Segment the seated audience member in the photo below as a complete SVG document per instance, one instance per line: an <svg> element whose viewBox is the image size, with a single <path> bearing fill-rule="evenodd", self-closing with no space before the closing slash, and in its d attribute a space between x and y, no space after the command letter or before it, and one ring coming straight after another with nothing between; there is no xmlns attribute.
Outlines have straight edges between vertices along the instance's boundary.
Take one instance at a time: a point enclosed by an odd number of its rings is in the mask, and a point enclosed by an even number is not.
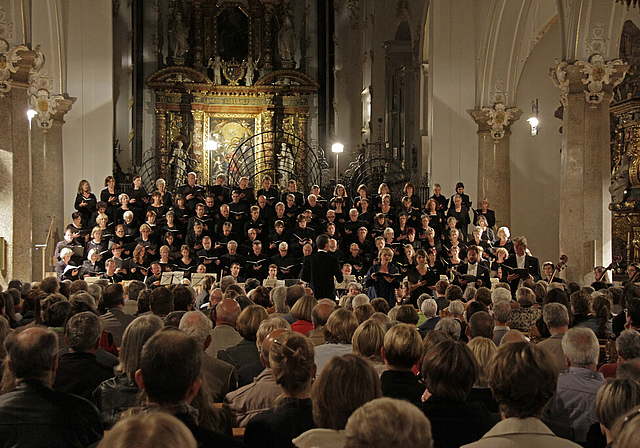
<svg viewBox="0 0 640 448"><path fill-rule="evenodd" d="M220 403L228 392L236 389L237 385L236 372L234 367L223 361L214 358L204 352L211 342L211 336L212 322L202 313L198 311L189 311L182 316L178 328L194 338L201 346L203 351L202 356L202 365L201 378L207 383L211 402Z"/></svg>
<svg viewBox="0 0 640 448"><path fill-rule="evenodd" d="M634 418L640 415L640 406L633 407L633 409L626 413L617 420L612 431L612 437L615 442L614 442L613 446L617 448L633 448L637 446L638 438L640 434L640 419Z"/></svg>
<svg viewBox="0 0 640 448"><path fill-rule="evenodd" d="M556 375L551 357L547 351L527 342L513 342L500 346L490 365L489 376L489 383L495 399L499 403L502 419L478 441L466 446L473 448L504 446L576 447L580 446L572 442L558 437L539 419L546 405L554 394L556 387Z"/></svg>
<svg viewBox="0 0 640 448"><path fill-rule="evenodd" d="M212 341L205 352L211 356L217 358L218 351L234 346L244 339L236 330L237 319L241 312L241 306L233 299L224 299L212 310L212 317L216 325L212 331Z"/></svg>
<svg viewBox="0 0 640 448"><path fill-rule="evenodd" d="M386 365L386 369L380 377L383 396L407 400L415 404L419 404L425 389L411 369L420 361L422 353L422 340L416 328L406 324L400 324L391 328L385 335L382 350L382 357Z"/></svg>
<svg viewBox="0 0 640 448"><path fill-rule="evenodd" d="M595 414L595 404L597 391L604 382L604 378L602 374L596 371L599 355L599 345L598 340L592 330L580 327L574 327L567 331L562 340L562 346L569 369L558 376L557 390L549 409L549 419L574 429L575 439L578 443L584 443L590 426L597 421Z"/></svg>
<svg viewBox="0 0 640 448"><path fill-rule="evenodd" d="M218 351L218 359L226 362L235 367L238 372L243 367L256 362L260 362L259 351L256 346L257 332L261 322L268 318L268 314L264 308L258 305L251 305L243 310L240 314L237 320L237 329L243 339L237 345L223 349Z"/></svg>
<svg viewBox="0 0 640 448"><path fill-rule="evenodd" d="M311 397L311 383L316 371L314 360L314 346L306 337L295 332L285 332L277 337L269 349L270 364L276 383L282 387L283 393L277 406L253 417L248 423L244 435L244 442L249 448L258 447L282 447L293 446L292 439L314 427Z"/></svg>
<svg viewBox="0 0 640 448"><path fill-rule="evenodd" d="M92 391L104 381L114 376L113 369L98 362L96 358L96 352L98 351L102 328L99 317L92 312L87 311L77 314L70 318L65 327L65 333L69 348L69 352L60 356L55 381L52 387L55 391L70 393L91 400Z"/></svg>
<svg viewBox="0 0 640 448"><path fill-rule="evenodd" d="M330 315L324 328L324 332L326 343L316 347L315 361L318 373L320 373L325 364L333 357L343 355L352 352L352 340L353 334L358 326L358 321L353 313L343 308L338 308Z"/></svg>
<svg viewBox="0 0 640 448"><path fill-rule="evenodd" d="M326 343L324 335L324 328L330 315L336 308L335 300L327 299L322 299L313 309L311 314L313 325L313 329L309 331L306 335L316 347Z"/></svg>
<svg viewBox="0 0 640 448"><path fill-rule="evenodd" d="M291 309L291 316L297 320L291 325L292 330L305 335L314 328L312 320L312 312L318 301L311 295L306 295L299 299L298 299Z"/></svg>
<svg viewBox="0 0 640 448"><path fill-rule="evenodd" d="M264 339L273 331L279 329L291 330L291 325L282 318L280 317L269 317L261 322L256 333L256 341L255 345L260 353ZM241 367L238 371L238 386L244 386L250 384L265 369L264 364L260 358L259 360Z"/></svg>
<svg viewBox="0 0 640 448"><path fill-rule="evenodd" d="M164 326L162 320L156 316L146 315L137 318L128 326L123 337L123 342L119 356L120 364L115 368L116 376L101 383L94 392L92 400L99 410L105 428L110 429L120 418L122 413L135 406L140 391L135 381L135 374L140 365L140 356L144 343L154 334Z"/></svg>
<svg viewBox="0 0 640 448"><path fill-rule="evenodd" d="M549 330L551 337L539 343L539 346L543 347L549 351L553 358L557 375L563 372L567 369L566 359L562 346L562 341L564 334L568 331L569 321L569 315L567 309L563 304L557 303L548 303L543 308L543 319Z"/></svg>
<svg viewBox="0 0 640 448"><path fill-rule="evenodd" d="M511 313L511 308L508 302L497 302L493 307L494 327L492 340L496 346L500 345L501 340L505 333L510 330L509 324Z"/></svg>
<svg viewBox="0 0 640 448"><path fill-rule="evenodd" d="M460 338L460 323L458 320L450 318L443 318L436 324L435 331L441 331L449 336L453 340L458 341Z"/></svg>
<svg viewBox="0 0 640 448"><path fill-rule="evenodd" d="M382 357L381 350L384 344L385 330L382 324L376 320L372 319L368 319L360 324L354 333L352 339L353 353L369 360L378 374L381 375L386 369L386 365Z"/></svg>
<svg viewBox="0 0 640 448"><path fill-rule="evenodd" d="M516 295L516 299L520 307L512 310L510 324L511 328L524 332L528 332L538 319L541 313L540 309L535 307L536 301L535 293L529 288L525 287L517 288Z"/></svg>
<svg viewBox="0 0 640 448"><path fill-rule="evenodd" d="M464 343L456 341L442 341L429 349L424 355L421 372L427 389L430 395L426 401L422 403L422 410L432 424L434 447L456 447L479 440L493 425L490 413L484 405L478 402L466 404L465 400L476 381L478 374L478 367L474 356L470 349ZM464 430L452 431L451 428L464 428Z"/></svg>
<svg viewBox="0 0 640 448"><path fill-rule="evenodd" d="M97 442L102 435L103 430L98 411L91 403L84 399L73 395L52 390L58 364L58 339L54 332L41 327L35 327L10 334L5 343L7 354L6 365L16 379L16 388L0 397L0 445L8 447L85 447Z"/></svg>
<svg viewBox="0 0 640 448"><path fill-rule="evenodd" d="M482 337L492 339L494 327L494 320L488 312L484 311L476 311L469 319L469 323L465 330L468 338L470 340L477 337Z"/></svg>
<svg viewBox="0 0 640 448"><path fill-rule="evenodd" d="M347 448L357 448L361 447L376 448L401 447L408 448L431 448L435 445L432 438L430 421L413 405L403 400L393 399L384 397L376 399L364 404L353 413L347 422L345 430L346 441L343 446Z"/></svg>
<svg viewBox="0 0 640 448"><path fill-rule="evenodd" d="M103 329L109 331L113 336L116 346L120 347L122 343L123 334L128 325L135 319L135 317L124 313L124 291L121 284L113 284L104 289L102 296L102 300L105 306L108 310L105 314L100 317Z"/></svg>
<svg viewBox="0 0 640 448"><path fill-rule="evenodd" d="M424 334L427 332L435 330L435 325L442 319L436 315L438 307L437 303L433 298L428 298L422 302L421 309L422 312L426 318L425 322L417 328Z"/></svg>
<svg viewBox="0 0 640 448"><path fill-rule="evenodd" d="M131 416L117 423L112 430L108 432L98 446L100 448L142 447L171 448L169 447L197 448L197 442L188 427L174 416L161 412L155 412L147 414Z"/></svg>
<svg viewBox="0 0 640 448"><path fill-rule="evenodd" d="M174 297L172 291L164 286L159 286L152 291L149 305L151 313L163 319L174 310Z"/></svg>
<svg viewBox="0 0 640 448"><path fill-rule="evenodd" d="M499 413L498 404L493 398L492 393L489 387L489 366L497 350L496 346L491 339L484 337L474 337L468 345L475 357L478 367L478 375L472 389L466 399L467 403L479 402L483 403L491 413Z"/></svg>
<svg viewBox="0 0 640 448"><path fill-rule="evenodd" d="M594 423L590 429L587 438L587 447L604 446L608 446L614 442L612 431L616 420L627 412L640 404L640 383L634 380L626 379L608 379L605 383L598 391L596 399L595 412L598 423Z"/></svg>
<svg viewBox="0 0 640 448"><path fill-rule="evenodd" d="M200 427L191 407L189 406L196 396L202 384L200 376L202 357L202 349L195 339L180 331L173 329L169 329L165 331L160 331L150 338L144 346L140 358L140 368L135 375L136 382L140 388L146 390L146 399L145 408L146 412L165 412L171 414L187 426L200 446L241 446L241 444L230 437Z"/></svg>
<svg viewBox="0 0 640 448"><path fill-rule="evenodd" d="M376 311L370 304L367 304L358 306L354 310L354 314L359 324L365 321L371 317Z"/></svg>
<svg viewBox="0 0 640 448"><path fill-rule="evenodd" d="M616 363L611 363L603 364L598 371L606 378L615 378L618 367L622 364L631 361L636 361L640 356L640 333L635 330L623 330L616 340L616 346L618 357Z"/></svg>
<svg viewBox="0 0 640 448"><path fill-rule="evenodd" d="M344 429L351 414L362 405L374 399L381 397L380 381L378 375L367 361L353 354L349 354L332 358L327 364L315 382L312 389L312 402L314 422L318 427L307 431L292 441L298 447L341 446L345 443L345 433Z"/></svg>
<svg viewBox="0 0 640 448"><path fill-rule="evenodd" d="M240 387L235 391L229 392L225 397L223 403L223 409L227 410L234 416L236 425L240 427L245 427L254 416L274 407L276 400L283 392L281 386L276 383L270 368L269 351L275 339L280 335L286 331L291 329L279 328L268 333L263 339L260 350L260 359L264 369L259 375L254 378L252 383ZM270 328L269 319L261 324L261 328ZM273 323L277 319L281 321L282 319L274 318ZM284 321L287 326L289 324ZM259 336L261 332L259 329Z"/></svg>

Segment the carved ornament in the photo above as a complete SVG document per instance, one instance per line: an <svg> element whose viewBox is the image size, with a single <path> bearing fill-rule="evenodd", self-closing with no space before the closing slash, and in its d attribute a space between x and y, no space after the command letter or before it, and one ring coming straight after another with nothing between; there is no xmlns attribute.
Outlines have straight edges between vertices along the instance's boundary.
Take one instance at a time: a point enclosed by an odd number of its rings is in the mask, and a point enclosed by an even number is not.
<svg viewBox="0 0 640 448"><path fill-rule="evenodd" d="M577 60L576 65L583 68L579 72L586 74L587 78L582 80L583 84L587 85L587 90L584 91L586 100L592 107L596 107L602 100L604 96L603 87L611 83L614 88L623 81L626 74L626 70L622 72L622 76L611 79L613 74L617 73L616 66L624 66L623 62L619 59L606 62L602 54L597 53L592 55L587 62Z"/></svg>
<svg viewBox="0 0 640 448"><path fill-rule="evenodd" d="M347 11L349 16L351 29L355 31L358 29L360 17L359 6L359 0L347 0Z"/></svg>
<svg viewBox="0 0 640 448"><path fill-rule="evenodd" d="M558 87L561 91L561 101L562 105L566 107L567 103L567 97L569 90L569 80L566 75L567 75L566 71L567 63L564 61L560 61L556 59L554 67L550 68L549 72L549 76L557 88Z"/></svg>
<svg viewBox="0 0 640 448"><path fill-rule="evenodd" d="M27 90L29 104L30 108L36 111L35 119L38 126L45 131L52 127L53 121L53 117L58 111L58 107L65 98L61 95L51 95L51 91L53 87L53 78L48 74L48 70L45 64L45 57L40 49L40 45L35 47L35 58L33 67L29 70L29 86Z"/></svg>
<svg viewBox="0 0 640 448"><path fill-rule="evenodd" d="M495 103L491 108L487 107L483 107L482 110L485 114L487 118L487 124L491 127L490 130L492 138L496 141L501 140L504 136L506 127L510 124L510 120L514 121L519 117L522 112L518 109L514 107L507 108L503 103Z"/></svg>

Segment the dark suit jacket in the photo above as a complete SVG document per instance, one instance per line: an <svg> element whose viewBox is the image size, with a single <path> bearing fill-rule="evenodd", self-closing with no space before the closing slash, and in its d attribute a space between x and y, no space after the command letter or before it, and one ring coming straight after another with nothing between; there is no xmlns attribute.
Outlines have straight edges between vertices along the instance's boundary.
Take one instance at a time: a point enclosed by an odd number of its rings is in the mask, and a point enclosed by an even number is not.
<svg viewBox="0 0 640 448"><path fill-rule="evenodd" d="M525 266L528 270L530 275L532 275L535 281L541 280L541 274L539 262L537 258L526 254L525 259ZM514 255L509 257L505 263L509 266L513 268L517 268L517 257ZM512 294L514 294L517 289L519 282L518 278L510 283Z"/></svg>
<svg viewBox="0 0 640 448"><path fill-rule="evenodd" d="M216 403L221 403L227 393L236 389L237 387L236 372L234 367L228 363L212 357L203 352L201 372L203 377L208 383L212 401Z"/></svg>
<svg viewBox="0 0 640 448"><path fill-rule="evenodd" d="M485 286L483 287L491 288L490 281L490 273L488 268L482 264L478 263L476 271L476 278L483 281L480 286ZM461 274L466 274L468 270L468 263L464 263L458 267L457 271ZM459 280L457 276L453 283L460 286Z"/></svg>
<svg viewBox="0 0 640 448"><path fill-rule="evenodd" d="M218 351L217 358L235 367L237 373L242 367L260 360L259 353L255 341L250 341L243 338L237 345L223 349Z"/></svg>
<svg viewBox="0 0 640 448"><path fill-rule="evenodd" d="M309 282L311 288L314 292L316 299L328 298L335 299L334 277L339 283L343 281L343 276L337 259L326 252L319 251L304 258L302 270L299 277L304 281Z"/></svg>

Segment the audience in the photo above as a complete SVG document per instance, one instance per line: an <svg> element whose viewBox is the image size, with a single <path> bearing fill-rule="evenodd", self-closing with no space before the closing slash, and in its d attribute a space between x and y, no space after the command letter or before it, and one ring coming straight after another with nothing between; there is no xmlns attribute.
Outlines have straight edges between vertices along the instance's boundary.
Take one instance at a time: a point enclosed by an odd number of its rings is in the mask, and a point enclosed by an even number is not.
<svg viewBox="0 0 640 448"><path fill-rule="evenodd" d="M422 340L415 326L407 324L400 324L391 328L384 336L384 344L381 351L386 367L380 378L383 396L393 398L404 399L418 405L424 392L424 387L412 370L419 362L422 356Z"/></svg>
<svg viewBox="0 0 640 448"><path fill-rule="evenodd" d="M293 446L292 440L306 431L315 427L311 398L311 384L316 372L316 367L314 361L314 345L304 336L295 332L284 332L275 339L269 351L270 364L276 383L282 387L283 393L278 400L275 407L257 415L248 422L244 435L244 442L249 448L258 447L282 447Z"/></svg>
<svg viewBox="0 0 640 448"><path fill-rule="evenodd" d="M244 339L236 330L237 320L241 312L240 306L236 300L232 299L227 299L221 301L216 307L212 309L212 316L215 326L211 333L213 340L205 352L209 355L217 358L218 351L234 346Z"/></svg>
<svg viewBox="0 0 640 448"><path fill-rule="evenodd" d="M0 396L0 442L1 446L50 447L86 447L98 441L102 435L103 430L98 411L92 404L83 398L70 394L52 390L58 364L58 350L57 337L53 331L40 327L32 327L9 335L6 341L7 357L6 365L16 379L15 389Z"/></svg>
<svg viewBox="0 0 640 448"><path fill-rule="evenodd" d="M569 315L566 307L560 303L548 303L543 308L543 319L548 329L551 336L538 344L549 351L554 360L554 364L557 374L564 372L567 368L566 360L562 345L563 338L569 327Z"/></svg>
<svg viewBox="0 0 640 448"><path fill-rule="evenodd" d="M550 405L549 412L549 418L558 423L570 427L574 430L575 440L579 443L584 443L590 426L597 421L595 414L595 405L597 391L604 382L604 376L596 370L599 356L599 347L598 340L591 329L580 327L575 327L568 330L562 339L562 347L569 369L558 376L556 393Z"/></svg>
<svg viewBox="0 0 640 448"><path fill-rule="evenodd" d="M352 352L352 338L354 333L358 326L357 320L353 313L343 308L338 308L330 315L324 328L324 332L326 343L316 347L315 356L315 361L318 373L320 373L325 364L333 357L343 355Z"/></svg>
<svg viewBox="0 0 640 448"><path fill-rule="evenodd" d="M135 317L124 313L124 291L122 285L116 283L108 286L103 292L102 297L103 302L108 311L100 317L104 329L108 331L113 335L116 346L120 347L122 343L123 334L128 325L135 319Z"/></svg>

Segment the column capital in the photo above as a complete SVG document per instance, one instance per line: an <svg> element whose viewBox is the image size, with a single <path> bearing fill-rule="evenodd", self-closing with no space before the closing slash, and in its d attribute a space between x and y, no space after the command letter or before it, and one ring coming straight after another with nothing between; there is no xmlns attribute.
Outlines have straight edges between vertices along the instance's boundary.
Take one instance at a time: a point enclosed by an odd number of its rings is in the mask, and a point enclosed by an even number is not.
<svg viewBox="0 0 640 448"><path fill-rule="evenodd" d="M479 127L479 132L490 132L492 137L496 141L501 140L509 129L510 125L519 119L523 112L522 110L515 107L506 107L502 102L497 102L491 107L484 107L480 110L473 110L469 112L476 123Z"/></svg>
<svg viewBox="0 0 640 448"><path fill-rule="evenodd" d="M549 76L554 83L561 91L561 103L566 106L568 94L584 93L586 102L594 108L602 102L605 95L611 94L612 90L623 81L630 66L619 59L606 61L603 55L596 53L589 57L587 62L579 60L572 63L556 60L554 67L550 68Z"/></svg>

